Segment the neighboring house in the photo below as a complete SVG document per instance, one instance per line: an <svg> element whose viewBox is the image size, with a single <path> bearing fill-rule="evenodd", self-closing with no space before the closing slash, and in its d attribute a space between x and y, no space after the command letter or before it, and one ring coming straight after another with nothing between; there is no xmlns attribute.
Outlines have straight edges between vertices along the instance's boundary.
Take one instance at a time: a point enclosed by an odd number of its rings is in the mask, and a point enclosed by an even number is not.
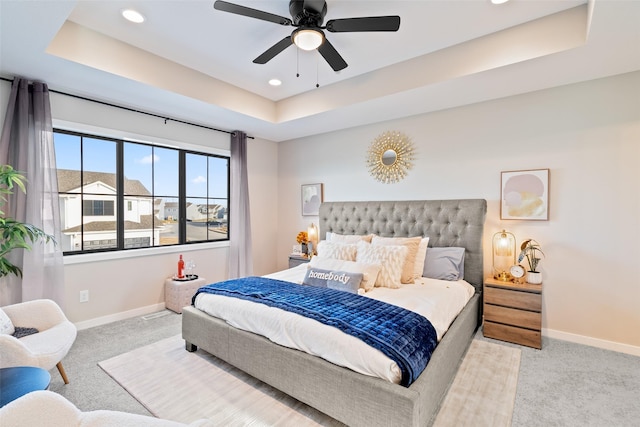
<svg viewBox="0 0 640 427"><path fill-rule="evenodd" d="M58 184L60 196L62 233L63 237L62 246L65 251L80 250L84 238L84 249L93 249L110 248L116 246L116 175L111 173L93 172L84 171L81 179L80 171L74 170L58 169ZM159 241L160 223L154 216L153 200L150 193L140 181L125 179L124 190L125 247L129 248L150 246Z"/></svg>

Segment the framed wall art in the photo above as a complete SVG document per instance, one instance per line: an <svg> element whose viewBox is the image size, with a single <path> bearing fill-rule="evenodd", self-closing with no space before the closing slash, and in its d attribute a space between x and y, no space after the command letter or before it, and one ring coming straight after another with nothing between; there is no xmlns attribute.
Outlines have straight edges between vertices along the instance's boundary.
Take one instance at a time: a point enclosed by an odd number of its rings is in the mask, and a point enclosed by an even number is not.
<svg viewBox="0 0 640 427"><path fill-rule="evenodd" d="M501 210L500 208L501 219L534 220L548 220L549 214L549 169L538 169L534 170L508 171L501 172Z"/></svg>
<svg viewBox="0 0 640 427"><path fill-rule="evenodd" d="M322 182L317 184L305 184L301 186L301 191L302 213L303 216L319 216L319 209L320 205L323 201L323 186Z"/></svg>

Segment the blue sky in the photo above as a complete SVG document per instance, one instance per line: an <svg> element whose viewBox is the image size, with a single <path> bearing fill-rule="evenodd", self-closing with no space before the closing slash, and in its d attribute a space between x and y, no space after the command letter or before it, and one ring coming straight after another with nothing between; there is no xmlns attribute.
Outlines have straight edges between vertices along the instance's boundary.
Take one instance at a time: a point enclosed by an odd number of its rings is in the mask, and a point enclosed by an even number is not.
<svg viewBox="0 0 640 427"><path fill-rule="evenodd" d="M158 196L171 197L178 197L178 150L126 142L124 152L124 173L126 178L140 181L151 192ZM187 167L187 197L207 197L207 189L210 197L221 197L226 198L227 184L226 159L205 156L187 153L186 161ZM84 137L83 148L83 166L85 171L115 173L116 165L116 143L109 141ZM80 170L81 163L80 136L55 133L55 143L57 168L64 169ZM207 180L207 161L209 165L209 180Z"/></svg>

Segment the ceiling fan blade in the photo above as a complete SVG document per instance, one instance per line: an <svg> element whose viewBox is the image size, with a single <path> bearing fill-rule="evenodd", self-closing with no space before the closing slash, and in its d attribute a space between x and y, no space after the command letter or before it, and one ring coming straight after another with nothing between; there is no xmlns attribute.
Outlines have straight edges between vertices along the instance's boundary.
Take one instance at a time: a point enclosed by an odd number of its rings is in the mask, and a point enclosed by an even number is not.
<svg viewBox="0 0 640 427"><path fill-rule="evenodd" d="M262 11L231 3L219 0L214 2L214 9L227 12L258 19L283 25L291 25L292 21L288 18Z"/></svg>
<svg viewBox="0 0 640 427"><path fill-rule="evenodd" d="M350 18L330 20L326 24L326 29L330 32L362 32L385 31L398 31L400 24L400 16L381 16L379 17L372 17Z"/></svg>
<svg viewBox="0 0 640 427"><path fill-rule="evenodd" d="M255 59L254 58L253 63L261 64L265 64L292 44L291 36L287 36L280 41L275 44Z"/></svg>
<svg viewBox="0 0 640 427"><path fill-rule="evenodd" d="M334 71L339 71L347 67L348 65L337 51L329 41L325 39L324 43L317 48L318 51L324 58Z"/></svg>

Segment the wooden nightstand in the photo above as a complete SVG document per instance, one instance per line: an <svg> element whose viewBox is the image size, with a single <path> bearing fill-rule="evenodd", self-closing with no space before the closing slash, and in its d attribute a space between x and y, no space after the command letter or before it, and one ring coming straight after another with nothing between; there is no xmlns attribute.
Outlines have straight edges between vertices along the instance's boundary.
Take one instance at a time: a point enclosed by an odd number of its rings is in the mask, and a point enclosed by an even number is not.
<svg viewBox="0 0 640 427"><path fill-rule="evenodd" d="M306 256L296 255L290 255L289 258L289 268L292 268L299 265L304 263L308 263L310 260L310 258Z"/></svg>
<svg viewBox="0 0 640 427"><path fill-rule="evenodd" d="M484 319L483 332L484 336L536 348L541 349L541 331L542 285L536 285L527 283L521 284L500 281L492 278L486 278L484 282Z"/></svg>

